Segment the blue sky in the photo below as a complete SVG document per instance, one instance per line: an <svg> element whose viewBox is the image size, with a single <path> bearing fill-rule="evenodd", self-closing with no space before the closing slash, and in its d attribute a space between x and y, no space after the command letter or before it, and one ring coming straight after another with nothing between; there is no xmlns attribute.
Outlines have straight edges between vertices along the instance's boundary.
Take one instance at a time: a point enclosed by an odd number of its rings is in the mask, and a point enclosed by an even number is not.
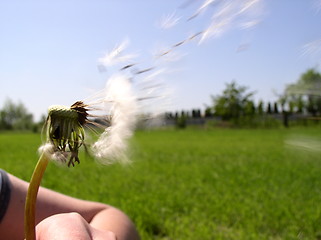
<svg viewBox="0 0 321 240"><path fill-rule="evenodd" d="M190 21L186 21L205 1L173 1L121 0L117 1L105 0L67 0L45 1L35 0L20 1L0 1L0 107L8 97L15 101L22 101L36 118L45 113L48 106L54 104L70 105L77 100L83 99L94 91L103 88L108 77L118 70L115 68L107 68L106 72L99 72L97 66L99 59L125 39L130 41L128 51L139 55L140 68L157 66L153 57L158 46L170 46L205 28L210 24L216 5L209 7L204 14ZM223 90L226 83L235 80L238 84L248 86L250 90L256 91L255 100L274 101L277 93L281 93L285 85L296 81L303 72L312 67L320 69L321 54L315 50L310 54L304 54L304 46L321 38L321 17L320 0L261 0L259 9L249 17L260 21L253 28L241 29L238 25L238 20L229 26L221 35L209 38L200 44L195 40L177 48L177 52L184 56L179 61L168 64L172 70L163 77L164 82L173 92L170 110L189 110L193 108L203 108L205 104L211 104L210 95L217 95ZM180 20L171 29L163 29L159 26L163 19L171 15ZM187 2L191 2L183 8L182 4Z"/></svg>

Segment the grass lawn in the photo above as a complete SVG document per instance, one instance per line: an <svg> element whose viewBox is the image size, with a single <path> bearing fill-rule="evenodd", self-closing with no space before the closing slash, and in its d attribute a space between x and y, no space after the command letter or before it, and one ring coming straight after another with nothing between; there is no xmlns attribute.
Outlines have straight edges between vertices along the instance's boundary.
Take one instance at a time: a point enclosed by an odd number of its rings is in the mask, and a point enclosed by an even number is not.
<svg viewBox="0 0 321 240"><path fill-rule="evenodd" d="M199 130L186 129L181 131L177 130L138 131L132 141L131 156L133 163L127 166L116 165L102 166L82 153L81 163L73 168L60 167L53 163L49 164L42 185L55 190L80 198L108 203L125 211L135 223L143 239L174 239L190 240L201 239L321 239L321 152L289 148L285 143L286 139L299 135L311 136L321 142L321 128L316 128L296 129L244 130L227 129ZM40 136L36 134L0 133L0 167L28 181L38 158L36 152L40 142Z"/></svg>

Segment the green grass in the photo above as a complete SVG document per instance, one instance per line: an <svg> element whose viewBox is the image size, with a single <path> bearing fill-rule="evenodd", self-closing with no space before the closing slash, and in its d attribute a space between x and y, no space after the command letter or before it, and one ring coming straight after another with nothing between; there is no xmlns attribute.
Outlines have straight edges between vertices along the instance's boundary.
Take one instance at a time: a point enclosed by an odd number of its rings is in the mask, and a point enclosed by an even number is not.
<svg viewBox="0 0 321 240"><path fill-rule="evenodd" d="M306 129L243 130L220 129L208 131L187 129L182 131L170 130L137 132L132 142L132 164L124 167L120 165L102 166L82 154L80 165L70 169L61 167L51 163L44 177L43 186L80 198L104 202L115 206L123 210L133 219L143 239L275 239L321 239L321 153L302 151L286 147L284 143L286 138L297 134L311 136L321 139L321 128L308 128ZM0 167L26 180L30 177L37 159L36 151L40 141L40 136L36 134L4 134L0 135L0 153L1 163Z"/></svg>

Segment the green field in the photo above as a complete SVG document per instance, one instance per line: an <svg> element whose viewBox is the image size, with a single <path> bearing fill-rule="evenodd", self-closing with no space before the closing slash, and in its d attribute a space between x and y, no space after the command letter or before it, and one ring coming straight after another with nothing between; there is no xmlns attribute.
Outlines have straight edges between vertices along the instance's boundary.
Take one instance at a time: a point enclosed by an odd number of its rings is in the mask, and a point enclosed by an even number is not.
<svg viewBox="0 0 321 240"><path fill-rule="evenodd" d="M125 211L135 223L143 239L203 240L214 239L321 239L321 152L317 149L309 151L290 148L285 143L286 139L299 135L310 136L321 141L321 128L296 129L250 130L221 129L205 130L196 130L188 129L180 131L174 130L140 131L136 133L131 143L131 156L133 163L127 166L115 165L103 167L82 153L81 164L69 169L51 163L44 177L43 186L84 199L99 201L113 205ZM0 133L0 153L1 163L0 167L26 180L30 178L34 166L38 158L36 152L40 142L40 136L36 134L15 134Z"/></svg>

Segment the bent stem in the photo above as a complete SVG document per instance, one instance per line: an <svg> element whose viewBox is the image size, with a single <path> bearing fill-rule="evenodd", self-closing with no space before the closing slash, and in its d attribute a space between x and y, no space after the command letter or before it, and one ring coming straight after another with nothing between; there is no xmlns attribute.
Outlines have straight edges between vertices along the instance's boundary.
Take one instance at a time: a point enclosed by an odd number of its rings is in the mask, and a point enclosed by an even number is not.
<svg viewBox="0 0 321 240"><path fill-rule="evenodd" d="M28 189L27 195L26 197L24 223L25 239L28 240L35 240L35 213L36 201L39 188L42 178L47 166L49 161L48 154L44 152L40 157L32 175Z"/></svg>

